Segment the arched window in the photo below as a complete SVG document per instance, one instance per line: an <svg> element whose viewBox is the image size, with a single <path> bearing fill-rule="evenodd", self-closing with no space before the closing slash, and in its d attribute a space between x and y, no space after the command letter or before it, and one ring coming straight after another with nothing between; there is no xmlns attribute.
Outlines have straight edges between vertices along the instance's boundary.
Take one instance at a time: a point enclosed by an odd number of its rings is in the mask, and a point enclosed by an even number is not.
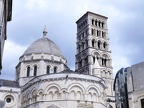
<svg viewBox="0 0 144 108"><path fill-rule="evenodd" d="M99 27L101 27L101 22L99 20Z"/></svg>
<svg viewBox="0 0 144 108"><path fill-rule="evenodd" d="M92 47L95 47L95 40L93 38L92 43Z"/></svg>
<svg viewBox="0 0 144 108"><path fill-rule="evenodd" d="M35 103L36 101L36 93L35 89L32 93L32 103Z"/></svg>
<svg viewBox="0 0 144 108"><path fill-rule="evenodd" d="M37 74L37 66L34 66L34 76L38 75Z"/></svg>
<svg viewBox="0 0 144 108"><path fill-rule="evenodd" d="M101 36L101 31L99 29L99 36Z"/></svg>
<svg viewBox="0 0 144 108"><path fill-rule="evenodd" d="M105 38L105 35L106 33L102 31L102 38Z"/></svg>
<svg viewBox="0 0 144 108"><path fill-rule="evenodd" d="M97 30L97 36L99 36L99 30Z"/></svg>
<svg viewBox="0 0 144 108"><path fill-rule="evenodd" d="M94 35L94 29L91 29L91 34Z"/></svg>
<svg viewBox="0 0 144 108"><path fill-rule="evenodd" d="M106 58L102 58L102 66L106 66L107 63L107 59Z"/></svg>
<svg viewBox="0 0 144 108"><path fill-rule="evenodd" d="M92 25L94 25L94 19L92 19Z"/></svg>
<svg viewBox="0 0 144 108"><path fill-rule="evenodd" d="M96 19L95 24L97 27L97 21Z"/></svg>
<svg viewBox="0 0 144 108"><path fill-rule="evenodd" d="M102 60L102 66L107 66L108 59L107 55L103 55Z"/></svg>
<svg viewBox="0 0 144 108"><path fill-rule="evenodd" d="M103 44L103 47L106 51L107 49L107 43L105 41Z"/></svg>
<svg viewBox="0 0 144 108"><path fill-rule="evenodd" d="M98 41L98 46L99 50L101 47L101 43L102 42Z"/></svg>
<svg viewBox="0 0 144 108"><path fill-rule="evenodd" d="M43 100L43 95L44 95L42 91L39 93L39 100Z"/></svg>
<svg viewBox="0 0 144 108"><path fill-rule="evenodd" d="M49 74L50 74L50 66L47 66L47 68L46 73Z"/></svg>
<svg viewBox="0 0 144 108"><path fill-rule="evenodd" d="M100 66L101 64L101 57L99 53L98 52L94 52L93 55L93 62L94 64L96 60Z"/></svg>
<svg viewBox="0 0 144 108"><path fill-rule="evenodd" d="M102 28L104 28L104 22L102 22Z"/></svg>
<svg viewBox="0 0 144 108"><path fill-rule="evenodd" d="M111 78L111 72L109 70L108 73L107 78Z"/></svg>
<svg viewBox="0 0 144 108"><path fill-rule="evenodd" d="M97 30L97 36L101 36L101 31L99 30Z"/></svg>
<svg viewBox="0 0 144 108"><path fill-rule="evenodd" d="M144 108L144 98L142 99L141 100L141 108Z"/></svg>
<svg viewBox="0 0 144 108"><path fill-rule="evenodd" d="M109 62L110 64L110 59L108 54L103 54L102 57L102 66L110 66L110 65Z"/></svg>
<svg viewBox="0 0 144 108"><path fill-rule="evenodd" d="M95 57L93 55L93 65L95 62Z"/></svg>
<svg viewBox="0 0 144 108"><path fill-rule="evenodd" d="M54 73L57 73L57 67L54 67Z"/></svg>
<svg viewBox="0 0 144 108"><path fill-rule="evenodd" d="M31 76L30 75L30 67L27 67L27 77Z"/></svg>
<svg viewBox="0 0 144 108"><path fill-rule="evenodd" d="M28 92L26 96L27 98L27 105L31 104L30 103L30 94Z"/></svg>

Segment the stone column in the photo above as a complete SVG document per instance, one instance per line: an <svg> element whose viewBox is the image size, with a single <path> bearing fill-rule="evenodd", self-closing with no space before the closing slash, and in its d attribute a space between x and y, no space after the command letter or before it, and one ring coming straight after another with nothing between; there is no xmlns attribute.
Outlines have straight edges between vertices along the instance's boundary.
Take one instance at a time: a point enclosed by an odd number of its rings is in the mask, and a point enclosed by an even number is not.
<svg viewBox="0 0 144 108"><path fill-rule="evenodd" d="M92 64L92 60L93 62L92 57L90 54L88 57L88 64Z"/></svg>
<svg viewBox="0 0 144 108"><path fill-rule="evenodd" d="M96 40L94 43L94 48L96 48Z"/></svg>
<svg viewBox="0 0 144 108"><path fill-rule="evenodd" d="M66 96L65 100L66 98L66 108L69 108L68 102L69 98L68 100L68 94L70 93L66 92L65 96Z"/></svg>
<svg viewBox="0 0 144 108"><path fill-rule="evenodd" d="M101 67L102 65L102 58L100 57L98 58L99 64Z"/></svg>
<svg viewBox="0 0 144 108"><path fill-rule="evenodd" d="M89 74L92 75L92 56L88 56L88 60L89 68Z"/></svg>
<svg viewBox="0 0 144 108"><path fill-rule="evenodd" d="M46 94L43 94L43 100L46 101Z"/></svg>
<svg viewBox="0 0 144 108"><path fill-rule="evenodd" d="M100 26L102 29L102 22L100 22Z"/></svg>
<svg viewBox="0 0 144 108"><path fill-rule="evenodd" d="M46 68L44 66L44 62L43 58L40 62L39 72L38 70L37 73L39 75L41 75L46 73ZM43 54L42 56L44 56Z"/></svg>
<svg viewBox="0 0 144 108"><path fill-rule="evenodd" d="M88 35L92 34L91 33L91 29L89 27L88 31Z"/></svg>
<svg viewBox="0 0 144 108"><path fill-rule="evenodd" d="M87 95L89 94L84 94L84 100L87 101L88 100L88 96Z"/></svg>
<svg viewBox="0 0 144 108"><path fill-rule="evenodd" d="M99 26L99 21L97 21L97 26Z"/></svg>
<svg viewBox="0 0 144 108"><path fill-rule="evenodd" d="M102 49L102 41L100 44L100 49Z"/></svg>
<svg viewBox="0 0 144 108"><path fill-rule="evenodd" d="M95 44L96 46L94 47L98 49L98 42L96 40Z"/></svg>
<svg viewBox="0 0 144 108"><path fill-rule="evenodd" d="M102 37L102 31L100 29L100 37Z"/></svg>
<svg viewBox="0 0 144 108"><path fill-rule="evenodd" d="M92 43L90 39L88 41L88 47L92 47Z"/></svg>

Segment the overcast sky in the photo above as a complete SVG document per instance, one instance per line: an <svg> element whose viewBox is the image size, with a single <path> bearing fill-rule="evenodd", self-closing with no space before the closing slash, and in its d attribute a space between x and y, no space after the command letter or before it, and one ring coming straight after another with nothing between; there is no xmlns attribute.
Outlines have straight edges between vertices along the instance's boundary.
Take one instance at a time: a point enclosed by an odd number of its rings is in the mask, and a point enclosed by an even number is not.
<svg viewBox="0 0 144 108"><path fill-rule="evenodd" d="M8 23L8 28L7 33L8 37L6 41L5 46L3 60L3 67L2 74L0 78L5 79L15 79L15 66L18 64L19 58L31 43L38 39L42 37L43 28L46 24L48 31L48 37L56 43L59 47L68 61L68 65L71 69L75 69L76 40L76 26L75 22L84 14L89 11L103 15L108 17L108 27L110 40L109 45L110 43L110 49L112 52L112 62L114 70L113 72L115 76L116 71L123 67L127 67L140 62L144 61L144 31L143 27L144 21L144 0L13 0L12 21Z"/></svg>

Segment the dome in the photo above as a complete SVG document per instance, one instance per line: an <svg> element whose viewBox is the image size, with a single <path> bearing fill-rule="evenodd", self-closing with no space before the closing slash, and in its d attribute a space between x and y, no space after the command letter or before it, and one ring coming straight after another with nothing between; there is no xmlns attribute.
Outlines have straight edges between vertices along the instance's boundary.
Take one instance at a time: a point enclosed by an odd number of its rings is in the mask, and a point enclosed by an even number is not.
<svg viewBox="0 0 144 108"><path fill-rule="evenodd" d="M65 58L62 53L58 46L52 41L46 37L46 33L47 33L45 29L43 32L43 37L37 40L30 45L26 50L23 55L36 54L41 54L41 53L54 55L57 56L64 58Z"/></svg>

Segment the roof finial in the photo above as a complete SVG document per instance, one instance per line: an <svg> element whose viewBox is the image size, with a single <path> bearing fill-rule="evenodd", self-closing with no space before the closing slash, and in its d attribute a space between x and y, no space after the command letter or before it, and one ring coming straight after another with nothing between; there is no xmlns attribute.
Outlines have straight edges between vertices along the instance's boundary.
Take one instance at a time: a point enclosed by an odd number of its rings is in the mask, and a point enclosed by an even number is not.
<svg viewBox="0 0 144 108"><path fill-rule="evenodd" d="M43 31L43 37L46 37L47 35L47 33L46 24Z"/></svg>

